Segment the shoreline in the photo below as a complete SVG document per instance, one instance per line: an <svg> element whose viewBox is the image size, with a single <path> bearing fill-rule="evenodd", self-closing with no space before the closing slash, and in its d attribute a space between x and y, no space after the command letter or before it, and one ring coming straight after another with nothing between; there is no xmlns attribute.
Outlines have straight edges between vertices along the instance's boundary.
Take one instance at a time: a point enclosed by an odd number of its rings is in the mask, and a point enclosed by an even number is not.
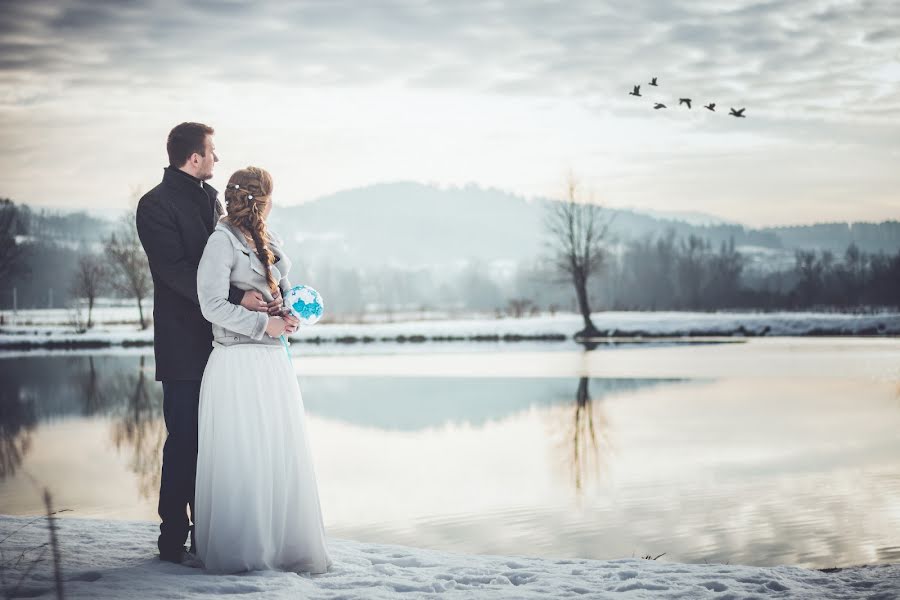
<svg viewBox="0 0 900 600"><path fill-rule="evenodd" d="M67 597L99 600L162 597L177 599L213 598L237 592L248 598L437 598L565 598L581 596L595 598L661 598L786 597L802 599L841 598L894 598L900 591L900 564L893 563L817 569L788 566L753 566L716 563L692 564L640 558L592 559L462 554L454 552L329 538L328 543L334 564L327 574L313 575L269 570L221 576L157 560L156 551L157 522L145 521L116 521L67 517L54 519L59 542L63 587ZM7 555L24 557L7 569L8 581L22 581L15 590L10 583L4 591L13 597L54 596L53 559L34 560L49 534L46 518L0 516L1 547Z"/></svg>
<svg viewBox="0 0 900 600"><path fill-rule="evenodd" d="M762 337L857 337L886 338L900 336L900 313L853 314L833 313L745 313L606 312L592 314L592 320L601 335L585 340L591 343L638 343L656 340L671 341L680 339L695 341L704 338L736 339ZM537 342L556 343L574 341L574 334L584 326L579 315L564 315L495 319L426 320L366 324L324 323L301 329L289 338L292 343L344 345L386 343L412 344L474 342ZM108 348L113 347L151 347L153 343L152 325L143 331L131 326L113 326L101 324L89 331L79 332L66 326L0 326L0 350Z"/></svg>

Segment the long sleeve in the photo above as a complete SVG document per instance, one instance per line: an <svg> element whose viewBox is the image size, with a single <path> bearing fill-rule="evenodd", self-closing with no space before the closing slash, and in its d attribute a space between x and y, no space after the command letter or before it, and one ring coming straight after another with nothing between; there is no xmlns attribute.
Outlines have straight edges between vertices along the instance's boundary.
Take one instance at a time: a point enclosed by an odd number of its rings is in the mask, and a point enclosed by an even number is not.
<svg viewBox="0 0 900 600"><path fill-rule="evenodd" d="M224 328L250 337L256 340L262 339L268 323L267 313L251 311L241 306L229 303L230 276L234 258L234 249L226 233L217 231L210 236L199 264L195 286L202 314L209 321Z"/></svg>

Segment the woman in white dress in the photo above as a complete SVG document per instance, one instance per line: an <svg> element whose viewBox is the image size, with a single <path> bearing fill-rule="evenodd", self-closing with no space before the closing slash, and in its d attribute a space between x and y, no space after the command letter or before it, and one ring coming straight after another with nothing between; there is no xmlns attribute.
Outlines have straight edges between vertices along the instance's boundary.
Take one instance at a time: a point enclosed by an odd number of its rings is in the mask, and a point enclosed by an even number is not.
<svg viewBox="0 0 900 600"><path fill-rule="evenodd" d="M228 302L229 285L260 291L267 300L280 297L291 287L287 277L291 262L282 250L278 238L267 229L266 220L272 205L272 178L265 170L249 166L231 175L225 194L228 215L221 219L208 242L198 268L198 295L203 316L212 323L214 342L201 384L199 411L199 435L194 522L198 556L209 571L228 573L251 570L277 569L316 573L326 572L332 563L327 549L315 475L310 454L301 391L291 362L278 337L296 330L299 321L285 311L281 316L252 311Z"/></svg>

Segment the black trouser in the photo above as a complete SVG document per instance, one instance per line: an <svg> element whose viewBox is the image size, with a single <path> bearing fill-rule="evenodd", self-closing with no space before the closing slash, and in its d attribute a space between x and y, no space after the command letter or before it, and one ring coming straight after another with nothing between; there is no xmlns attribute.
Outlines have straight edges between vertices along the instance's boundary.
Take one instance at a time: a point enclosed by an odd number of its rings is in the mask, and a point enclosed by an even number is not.
<svg viewBox="0 0 900 600"><path fill-rule="evenodd" d="M161 556L179 556L189 532L193 548L194 534L187 512L189 506L192 518L194 514L194 499L198 444L198 413L200 381L162 381L164 396L163 413L168 434L164 446L158 512L162 520L158 545Z"/></svg>

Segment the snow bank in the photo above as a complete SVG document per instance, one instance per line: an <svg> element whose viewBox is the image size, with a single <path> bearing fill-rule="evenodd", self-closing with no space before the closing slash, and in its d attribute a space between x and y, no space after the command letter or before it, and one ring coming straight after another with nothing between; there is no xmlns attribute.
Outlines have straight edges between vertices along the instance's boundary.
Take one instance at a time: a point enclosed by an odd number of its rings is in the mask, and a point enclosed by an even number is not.
<svg viewBox="0 0 900 600"><path fill-rule="evenodd" d="M155 556L156 523L106 520L57 519L65 597L118 600L145 598L191 599L240 594L245 598L358 598L362 599L467 598L696 598L889 599L900 597L900 564L838 569L828 572L786 566L762 567L715 564L681 564L635 558L608 560L552 559L470 555L333 539L329 542L334 564L329 573L313 576L281 572L258 572L223 576L159 561ZM12 597L55 596L51 553L40 547L49 537L45 518L26 526L30 518L0 516L0 539L10 536L1 543L5 593Z"/></svg>
<svg viewBox="0 0 900 600"><path fill-rule="evenodd" d="M900 313L886 313L863 315L822 313L706 313L684 312L604 312L591 314L592 322L606 337L660 336L704 336L759 335L782 336L813 335L900 335ZM440 340L448 337L472 340L478 338L571 339L575 333L583 328L583 320L579 315L565 314L514 319L478 319L447 321L416 321L365 325L343 324L324 324L299 330L294 339L338 340L348 337L392 338L420 336L430 340Z"/></svg>
<svg viewBox="0 0 900 600"><path fill-rule="evenodd" d="M860 315L833 313L703 313L681 312L604 312L592 314L592 320L605 338L656 337L692 337L711 336L900 335L900 313L884 313ZM370 324L333 324L323 323L301 329L291 338L296 341L317 342L373 342L476 341L571 340L574 333L584 326L579 315L563 314L513 319L428 320ZM0 348L23 348L42 347L54 348L152 345L152 329L137 332L133 326L103 326L82 334L65 327L8 326L0 329Z"/></svg>
<svg viewBox="0 0 900 600"><path fill-rule="evenodd" d="M109 328L98 328L84 333L80 333L70 328L52 327L47 328L23 327L6 327L0 330L0 349L55 348L101 348L111 346L149 346L153 344L153 332L152 327L142 331L133 327Z"/></svg>

